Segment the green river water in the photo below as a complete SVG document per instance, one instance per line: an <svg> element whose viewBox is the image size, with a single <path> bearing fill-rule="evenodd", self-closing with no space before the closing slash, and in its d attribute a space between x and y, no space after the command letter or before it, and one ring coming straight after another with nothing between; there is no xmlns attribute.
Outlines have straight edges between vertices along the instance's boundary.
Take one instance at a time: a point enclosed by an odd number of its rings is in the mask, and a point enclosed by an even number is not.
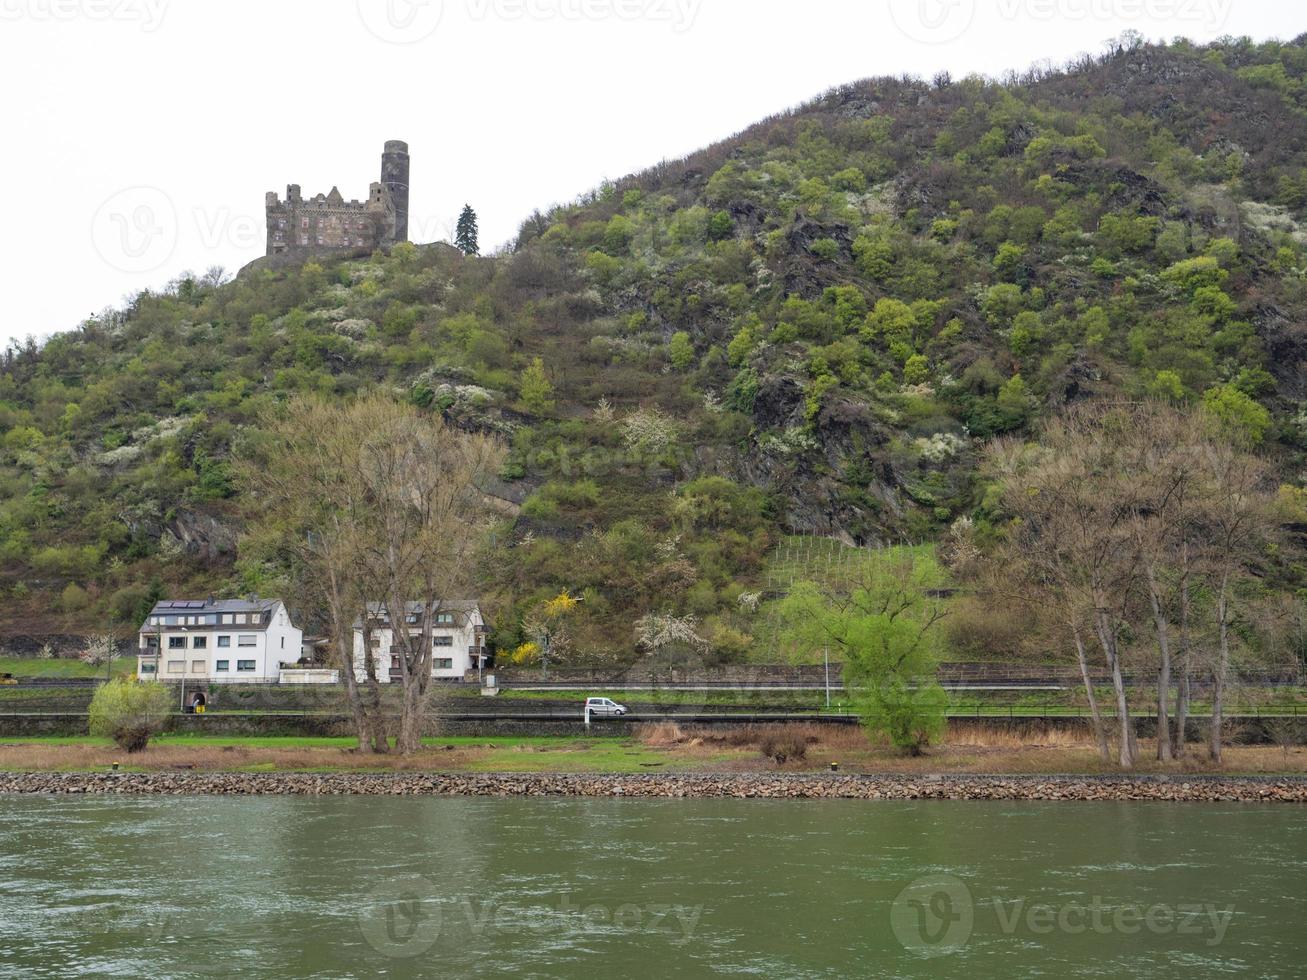
<svg viewBox="0 0 1307 980"><path fill-rule="evenodd" d="M435 798L151 797L96 798L0 796L0 976L403 976L1112 977L1305 976L1307 966L1307 810L1293 806L1176 804Z"/></svg>

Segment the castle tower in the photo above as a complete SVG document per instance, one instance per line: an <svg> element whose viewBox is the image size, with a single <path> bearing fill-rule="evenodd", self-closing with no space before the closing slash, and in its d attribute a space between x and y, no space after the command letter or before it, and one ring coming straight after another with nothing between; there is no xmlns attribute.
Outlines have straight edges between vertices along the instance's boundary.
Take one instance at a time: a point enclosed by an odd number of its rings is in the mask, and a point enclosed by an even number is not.
<svg viewBox="0 0 1307 980"><path fill-rule="evenodd" d="M381 173L381 181L388 189L395 211L395 224L393 240L399 242L408 240L409 180L409 156L407 143L399 140L387 140L384 145Z"/></svg>

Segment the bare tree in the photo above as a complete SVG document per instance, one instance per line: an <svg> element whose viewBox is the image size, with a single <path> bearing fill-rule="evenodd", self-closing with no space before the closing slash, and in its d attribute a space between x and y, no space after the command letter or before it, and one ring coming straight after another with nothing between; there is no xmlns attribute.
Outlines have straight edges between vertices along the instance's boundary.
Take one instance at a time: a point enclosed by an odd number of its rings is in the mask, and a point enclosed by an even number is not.
<svg viewBox="0 0 1307 980"><path fill-rule="evenodd" d="M1244 452L1228 440L1213 440L1205 448L1203 458L1209 484L1201 519L1202 543L1210 579L1217 637L1217 654L1213 672L1212 714L1208 741L1210 758L1219 762L1222 752L1222 730L1226 689L1229 679L1232 641L1231 635L1237 584L1255 565L1274 529L1271 511L1273 500L1268 483L1268 469L1263 461Z"/></svg>
<svg viewBox="0 0 1307 980"><path fill-rule="evenodd" d="M303 605L322 608L335 664L341 670L347 702L356 728L359 751L385 752L387 747L376 674L370 646L365 642L365 675L361 684L355 675L353 649L353 623L366 615L366 594L358 575L360 552L367 537L368 514L356 478L359 471L359 443L349 407L312 398L297 398L265 420L266 438L256 443L241 463L241 474L252 491L248 496L255 511L253 523L241 543L242 556L280 569Z"/></svg>
<svg viewBox="0 0 1307 980"><path fill-rule="evenodd" d="M402 704L397 749L406 753L418 747L432 664L432 627L441 599L451 597L469 578L472 551L488 516L486 498L476 487L499 466L500 448L491 437L465 434L382 395L373 395L342 404L298 397L267 421L268 440L255 447L243 468L257 511L255 524L241 546L246 555L278 562L306 602L317 602L325 609L329 634L362 751L385 752L387 744L376 658L371 644L375 604L382 601L390 611L401 676ZM363 639L361 679L355 673L354 624L361 623ZM415 598L423 610L415 632L407 629L407 604Z"/></svg>
<svg viewBox="0 0 1307 980"><path fill-rule="evenodd" d="M1050 424L1037 449L1005 442L991 449L991 465L999 480L1004 508L1012 520L1005 530L1008 562L1033 598L1064 623L1072 639L1093 711L1081 623L1095 636L1112 679L1120 728L1119 763L1130 768L1136 757L1125 675L1156 668L1158 757L1164 761L1183 751L1191 675L1197 664L1194 588L1211 596L1214 653L1211 664L1214 698L1209 753L1219 761L1225 687L1229 676L1236 586L1264 557L1265 543L1274 527L1266 464L1242 449L1237 439L1203 411L1188 412L1160 402L1083 405ZM1124 646L1123 637L1153 635L1155 656L1141 643ZM1173 738L1169 705L1178 657L1179 669Z"/></svg>
<svg viewBox="0 0 1307 980"><path fill-rule="evenodd" d="M1122 507L1105 484L1114 467L1102 455L1108 448L1093 435L1093 419L1081 412L1050 423L1038 449L1005 442L993 447L990 458L999 478L1003 507L1013 518L1007 529L1009 548L1024 558L1026 594L1063 624L1076 653L1101 752L1104 742L1102 719L1094 696L1085 641L1088 636L1096 639L1111 677L1119 730L1118 762L1125 769L1135 762L1135 744L1120 647L1136 568L1131 540L1121 525Z"/></svg>
<svg viewBox="0 0 1307 980"><path fill-rule="evenodd" d="M465 433L399 405L374 399L360 404L358 416L366 434L362 444L360 480L371 508L371 532L364 546L364 567L371 570L385 600L398 656L403 696L397 747L404 754L418 749L433 665L433 627L445 601L460 593L472 580L474 555L495 512L480 487L497 472L503 457L499 442L486 435ZM416 619L409 630L410 614Z"/></svg>

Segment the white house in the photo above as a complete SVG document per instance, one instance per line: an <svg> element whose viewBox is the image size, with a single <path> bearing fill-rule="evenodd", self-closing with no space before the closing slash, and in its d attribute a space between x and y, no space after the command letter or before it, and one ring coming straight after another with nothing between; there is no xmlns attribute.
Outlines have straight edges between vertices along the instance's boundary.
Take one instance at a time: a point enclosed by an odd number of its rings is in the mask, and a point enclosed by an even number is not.
<svg viewBox="0 0 1307 980"><path fill-rule="evenodd" d="M433 678L462 679L467 672L484 666L486 657L484 620L477 600L442 600L432 605ZM393 627L385 603L370 603L369 608L369 632L378 680L383 683L401 680L401 672L398 651L392 651ZM361 620L354 623L354 667L356 679L365 680L364 629ZM416 601L407 603L405 622L411 636L418 636L421 632L422 603Z"/></svg>
<svg viewBox="0 0 1307 980"><path fill-rule="evenodd" d="M293 624L282 600L253 598L228 600L164 600L156 604L139 630L138 675L165 681L256 682L278 682L282 662L293 663L301 656L302 632Z"/></svg>

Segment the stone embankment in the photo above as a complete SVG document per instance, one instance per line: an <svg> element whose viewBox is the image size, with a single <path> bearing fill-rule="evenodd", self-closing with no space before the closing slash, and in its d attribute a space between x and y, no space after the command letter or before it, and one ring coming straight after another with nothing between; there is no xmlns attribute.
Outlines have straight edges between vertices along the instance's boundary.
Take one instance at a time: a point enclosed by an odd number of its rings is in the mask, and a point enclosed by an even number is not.
<svg viewBox="0 0 1307 980"><path fill-rule="evenodd" d="M473 796L818 799L911 800L930 799L1003 800L1250 802L1307 802L1307 777L960 775L913 776L892 774L624 774L298 773L132 772L0 772L0 793L76 794L367 795L450 795Z"/></svg>

